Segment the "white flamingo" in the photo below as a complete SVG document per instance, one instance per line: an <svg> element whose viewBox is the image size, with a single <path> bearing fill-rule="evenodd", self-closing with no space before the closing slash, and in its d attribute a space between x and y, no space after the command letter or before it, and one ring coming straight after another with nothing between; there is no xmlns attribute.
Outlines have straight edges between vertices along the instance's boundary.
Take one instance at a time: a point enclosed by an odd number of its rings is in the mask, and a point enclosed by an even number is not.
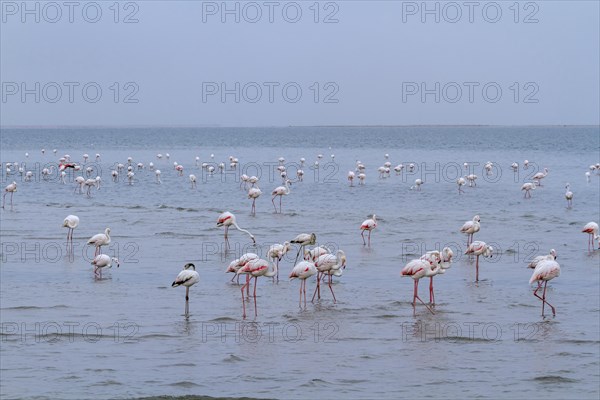
<svg viewBox="0 0 600 400"><path fill-rule="evenodd" d="M251 214L254 215L256 214L256 210L255 205L256 200L262 193L262 191L257 187L253 187L249 189L248 194L248 198L253 200L252 201Z"/></svg>
<svg viewBox="0 0 600 400"><path fill-rule="evenodd" d="M371 235L371 231L377 227L377 221L375 213L374 215L373 213L372 217L364 221L363 222L360 227L361 232L361 236L363 239L363 244L367 246L367 244L364 237L364 232L367 231L369 232L368 237L368 246L370 247L371 244L370 239Z"/></svg>
<svg viewBox="0 0 600 400"><path fill-rule="evenodd" d="M110 244L111 240L110 235L109 237L110 232L110 228L107 227L104 232L105 233L100 233L93 236L86 243L91 246L95 246L95 251L94 256L99 255L101 251L101 247Z"/></svg>
<svg viewBox="0 0 600 400"><path fill-rule="evenodd" d="M273 264L268 261L261 259L253 259L249 261L236 272L236 275L246 274L255 280L253 296L254 297L255 313L255 318L257 315L257 307L256 296L257 280L259 276L272 277L276 276L278 270L276 265ZM249 287L250 283L250 278L241 288L243 308L243 318L246 318L244 289Z"/></svg>
<svg viewBox="0 0 600 400"><path fill-rule="evenodd" d="M272 191L272 202L276 213L277 209L275 205L274 200L278 195L280 199L280 206L279 213L283 212L282 211L282 198L284 195L288 195L290 192L290 188L291 182L289 179L285 181L285 186L280 186L276 188Z"/></svg>
<svg viewBox="0 0 600 400"><path fill-rule="evenodd" d="M73 233L74 229L78 227L80 221L78 216L73 215L69 215L64 219L62 227L64 227L68 228L67 239L67 244L71 243L72 245L73 241Z"/></svg>
<svg viewBox="0 0 600 400"><path fill-rule="evenodd" d="M469 246L465 254L472 254L476 256L476 282L478 282L478 276L479 266L478 262L480 256L489 257L491 258L493 253L493 247L489 245L482 241L473 241Z"/></svg>
<svg viewBox="0 0 600 400"><path fill-rule="evenodd" d="M184 268L177 276L172 284L172 287L176 287L182 285L186 287L185 317L188 318L189 316L189 288L198 282L199 282L199 274L195 270L195 265L191 263L186 263Z"/></svg>
<svg viewBox="0 0 600 400"><path fill-rule="evenodd" d="M94 273L97 277L102 278L102 268L111 268L113 262L117 264L118 268L120 264L118 259L104 254L97 254L90 264L94 265Z"/></svg>
<svg viewBox="0 0 600 400"><path fill-rule="evenodd" d="M583 228L582 232L588 234L588 251L592 251L593 248L594 250L594 240L596 240L600 239L598 233L599 231L599 225L595 222L588 222ZM599 241L599 249L600 247L600 240Z"/></svg>
<svg viewBox="0 0 600 400"><path fill-rule="evenodd" d="M11 209L13 206L13 195L17 190L17 184L14 180L13 182L5 187L4 191L2 207L3 209L5 206L5 198L8 193L12 194L11 195L10 200Z"/></svg>
<svg viewBox="0 0 600 400"><path fill-rule="evenodd" d="M570 185L568 182L565 187L566 191L565 193L565 197L567 201L567 208L571 208L572 206L573 193L570 189Z"/></svg>
<svg viewBox="0 0 600 400"><path fill-rule="evenodd" d="M267 253L267 257L274 260L277 266L277 271L278 271L280 261L291 248L291 245L289 241L287 241L282 244L278 243L271 245ZM279 280L279 273L277 272L276 279L278 283Z"/></svg>
<svg viewBox="0 0 600 400"><path fill-rule="evenodd" d="M195 175L194 174L190 174L189 177L189 179L191 183L191 188L194 189L196 188L197 184L197 179Z"/></svg>
<svg viewBox="0 0 600 400"><path fill-rule="evenodd" d="M552 279L560 275L560 266L555 260L547 259L540 262L535 269L529 281L530 285L531 284L536 281L538 282L538 286L533 293L535 297L536 297L542 301L542 316L544 316L544 305L547 304L552 310L553 317L556 314L555 309L551 304L546 301L546 290L547 282ZM542 283L544 281L544 289L542 297L541 297L536 293L541 289Z"/></svg>
<svg viewBox="0 0 600 400"><path fill-rule="evenodd" d="M535 269L541 261L546 260L554 260L557 258L557 254L555 249L551 249L549 254L545 255L541 255L537 256L532 260L528 263L528 268L530 268Z"/></svg>
<svg viewBox="0 0 600 400"><path fill-rule="evenodd" d="M332 294L335 304L337 301L332 288L332 278L334 271L342 269L346 267L346 256L343 250L338 250L335 255L331 254L324 254L318 257L314 264L317 270L317 284L311 301L314 301L315 295L318 295L318 299L320 299L320 286L321 276L328 274L328 285Z"/></svg>
<svg viewBox="0 0 600 400"><path fill-rule="evenodd" d="M314 233L309 234L305 233L304 233L297 235L295 238L290 241L290 243L299 245L299 248L295 259L294 264L295 265L298 259L300 252L304 250L305 246L310 245L314 245L316 242L316 234Z"/></svg>
<svg viewBox="0 0 600 400"><path fill-rule="evenodd" d="M460 230L461 233L466 234L467 234L467 248L473 240L473 236L475 232L476 234L480 229L480 222L481 220L479 215L475 215L471 221L466 221L463 225Z"/></svg>
<svg viewBox="0 0 600 400"><path fill-rule="evenodd" d="M548 172L548 168L544 168L544 172L539 172L534 175L532 179L536 182L538 186L541 186L541 180L547 176L549 171Z"/></svg>
<svg viewBox="0 0 600 400"><path fill-rule="evenodd" d="M535 184L531 182L526 182L528 183L524 183L521 188L522 191L525 191L524 196L524 198L531 198L531 190L535 190L536 185Z"/></svg>
<svg viewBox="0 0 600 400"><path fill-rule="evenodd" d="M351 188L353 186L353 182L355 177L355 173L353 171L349 171L347 175L347 178L350 183Z"/></svg>
<svg viewBox="0 0 600 400"><path fill-rule="evenodd" d="M434 311L429 306L422 301L418 295L418 284L420 279L424 277L430 277L437 274L437 268L439 268L439 264L431 263L427 260L419 259L415 259L407 263L401 271L401 276L408 276L412 278L414 282L413 295L413 299L412 303L413 307L413 315L416 315L416 302L417 298L433 315Z"/></svg>
<svg viewBox="0 0 600 400"><path fill-rule="evenodd" d="M301 280L300 289L300 293L299 306L302 310L302 297L304 294L304 306L306 309L306 280L313 275L317 274L317 269L314 263L306 261L302 261L295 265L291 272L289 276L290 280L297 278Z"/></svg>
<svg viewBox="0 0 600 400"><path fill-rule="evenodd" d="M230 226L234 226L238 230L243 232L249 235L252 240L254 244L256 243L254 235L253 235L248 231L239 227L237 224L235 215L228 211L221 213L218 218L217 223L217 227L225 226L224 238L227 250L230 248L228 237L228 231Z"/></svg>

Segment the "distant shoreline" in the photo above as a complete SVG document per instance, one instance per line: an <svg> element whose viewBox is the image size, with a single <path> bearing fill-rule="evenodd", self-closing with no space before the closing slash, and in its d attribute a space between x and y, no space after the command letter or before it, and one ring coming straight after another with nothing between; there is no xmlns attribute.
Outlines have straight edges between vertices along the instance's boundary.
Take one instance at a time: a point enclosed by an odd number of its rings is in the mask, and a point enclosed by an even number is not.
<svg viewBox="0 0 600 400"><path fill-rule="evenodd" d="M417 128L421 127L425 128L437 127L467 128L480 127L515 127L513 128L528 127L552 128L559 127L595 127L600 128L600 125L589 124L573 125L484 125L457 125L435 124L429 125L300 125L278 126L236 126L214 125L197 126L175 125L84 125L46 126L42 125L38 126L19 125L15 126L0 126L0 130L9 129L151 129L202 129L211 128L224 129L239 128L243 129L266 128Z"/></svg>

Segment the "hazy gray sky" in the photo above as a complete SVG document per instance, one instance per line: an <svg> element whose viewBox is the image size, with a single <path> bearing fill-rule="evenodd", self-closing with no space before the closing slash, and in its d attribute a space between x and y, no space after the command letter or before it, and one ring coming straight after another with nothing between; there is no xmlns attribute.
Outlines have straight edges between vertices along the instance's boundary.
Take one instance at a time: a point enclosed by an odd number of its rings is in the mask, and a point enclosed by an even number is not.
<svg viewBox="0 0 600 400"><path fill-rule="evenodd" d="M259 1L255 2L157 1L81 1L33 2L1 1L1 125L215 125L236 126L466 124L599 124L600 94L599 1L460 1L456 2L356 1Z"/></svg>

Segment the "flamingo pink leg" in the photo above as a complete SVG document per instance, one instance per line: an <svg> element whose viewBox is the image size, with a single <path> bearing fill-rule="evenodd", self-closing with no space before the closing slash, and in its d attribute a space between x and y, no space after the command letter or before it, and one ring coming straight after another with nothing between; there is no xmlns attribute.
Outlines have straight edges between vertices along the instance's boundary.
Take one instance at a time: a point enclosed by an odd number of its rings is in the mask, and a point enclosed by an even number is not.
<svg viewBox="0 0 600 400"><path fill-rule="evenodd" d="M185 310L185 314L186 318L189 317L189 287L186 287L186 299Z"/></svg>
<svg viewBox="0 0 600 400"><path fill-rule="evenodd" d="M370 248L371 244L371 240L370 242L371 234L371 230L369 230L368 241L368 245Z"/></svg>
<svg viewBox="0 0 600 400"><path fill-rule="evenodd" d="M227 251L228 250L230 246L229 247L228 234L228 230L229 226L225 226L225 231L224 236L226 247Z"/></svg>
<svg viewBox="0 0 600 400"><path fill-rule="evenodd" d="M364 230L362 230L361 235L363 239L363 244L366 245L366 242L364 236Z"/></svg>
<svg viewBox="0 0 600 400"><path fill-rule="evenodd" d="M476 281L477 283L479 279L478 278L478 266L479 254L476 258Z"/></svg>
<svg viewBox="0 0 600 400"><path fill-rule="evenodd" d="M330 273L329 277L329 281L328 285L333 296L334 302L335 303L337 302L336 298L331 285L332 285L332 276Z"/></svg>
<svg viewBox="0 0 600 400"><path fill-rule="evenodd" d="M418 285L419 281L417 278L414 282L414 286L413 305L413 316L416 315L416 309L415 311L416 303L416 299L417 299L433 314L434 314L433 310L422 301L418 295Z"/></svg>
<svg viewBox="0 0 600 400"><path fill-rule="evenodd" d="M254 293L253 295L254 299L255 311L255 318L257 315L257 303L256 296L257 282L257 278L259 277L255 277Z"/></svg>
<svg viewBox="0 0 600 400"><path fill-rule="evenodd" d="M553 316L555 316L555 309L551 304L546 301L546 291L547 281L545 281L544 284L544 290L542 296L537 295L537 291L542 288L541 287L541 282L539 282L538 287L534 292L534 296L535 296L541 300L542 300L542 316L544 316L544 307L546 303L552 310Z"/></svg>
<svg viewBox="0 0 600 400"><path fill-rule="evenodd" d="M314 294L313 295L311 302L314 302L315 297L317 294L317 292L319 292L319 296L318 299L320 299L320 290L321 272L318 272L317 275L317 283Z"/></svg>
<svg viewBox="0 0 600 400"><path fill-rule="evenodd" d="M244 292L245 288L249 285L249 279L241 288L241 292L243 307L243 317L245 320L246 316L245 303Z"/></svg>
<svg viewBox="0 0 600 400"><path fill-rule="evenodd" d="M434 290L433 287L433 276L431 276L430 279L430 285L429 289L430 295L430 302L431 304L435 304Z"/></svg>

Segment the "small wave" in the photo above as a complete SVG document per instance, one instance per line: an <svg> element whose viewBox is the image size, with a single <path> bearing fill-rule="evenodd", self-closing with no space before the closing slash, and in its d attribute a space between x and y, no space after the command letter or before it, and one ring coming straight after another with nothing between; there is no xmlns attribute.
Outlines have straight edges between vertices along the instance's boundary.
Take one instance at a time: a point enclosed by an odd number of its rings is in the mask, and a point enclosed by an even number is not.
<svg viewBox="0 0 600 400"><path fill-rule="evenodd" d="M218 317L208 321L211 322L220 322L237 321L237 319L229 317Z"/></svg>
<svg viewBox="0 0 600 400"><path fill-rule="evenodd" d="M48 309L65 308L69 308L68 306L64 305L56 305L54 306L48 306L44 307L38 306L22 306L6 307L0 308L0 310L23 310L44 309Z"/></svg>
<svg viewBox="0 0 600 400"><path fill-rule="evenodd" d="M180 381L178 382L173 383L166 385L169 386L175 387L192 388L197 387L201 387L203 386L190 381Z"/></svg>
<svg viewBox="0 0 600 400"><path fill-rule="evenodd" d="M136 339L154 339L173 338L178 338L178 336L171 335L165 334L149 334L147 335L140 336Z"/></svg>
<svg viewBox="0 0 600 400"><path fill-rule="evenodd" d="M233 362L246 361L246 360L240 357L236 356L232 354L230 354L230 355L222 360L224 362L229 362L227 363Z"/></svg>
<svg viewBox="0 0 600 400"><path fill-rule="evenodd" d="M559 343L578 344L600 344L600 341L596 340L592 340L572 339L565 339L563 340L558 340Z"/></svg>
<svg viewBox="0 0 600 400"><path fill-rule="evenodd" d="M317 387L327 385L331 385L331 383L322 379L316 378L315 378L299 386L304 387Z"/></svg>
<svg viewBox="0 0 600 400"><path fill-rule="evenodd" d="M90 385L93 386L98 386L123 385L122 383L114 380L108 380L100 382Z"/></svg>
<svg viewBox="0 0 600 400"><path fill-rule="evenodd" d="M544 383L574 383L579 382L579 380L552 375L548 375L546 376L539 376L534 378L533 381Z"/></svg>
<svg viewBox="0 0 600 400"><path fill-rule="evenodd" d="M484 338L471 337L459 336L445 336L441 338L441 340L449 342L458 343L493 343L498 341L496 340Z"/></svg>

